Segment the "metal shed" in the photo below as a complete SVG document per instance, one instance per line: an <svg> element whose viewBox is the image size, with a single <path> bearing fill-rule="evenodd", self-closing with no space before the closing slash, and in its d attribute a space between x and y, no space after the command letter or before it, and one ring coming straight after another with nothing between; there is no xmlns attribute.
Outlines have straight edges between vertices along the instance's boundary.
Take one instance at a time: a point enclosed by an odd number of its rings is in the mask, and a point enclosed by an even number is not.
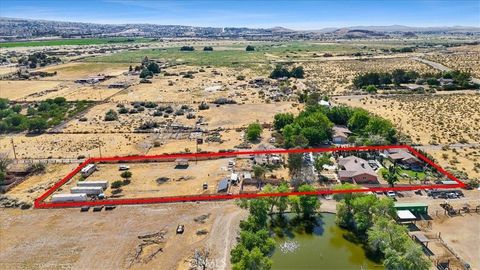
<svg viewBox="0 0 480 270"><path fill-rule="evenodd" d="M394 206L397 211L402 210L408 210L414 214L417 215L423 214L426 215L428 214L428 205L424 203L395 203L395 205Z"/></svg>

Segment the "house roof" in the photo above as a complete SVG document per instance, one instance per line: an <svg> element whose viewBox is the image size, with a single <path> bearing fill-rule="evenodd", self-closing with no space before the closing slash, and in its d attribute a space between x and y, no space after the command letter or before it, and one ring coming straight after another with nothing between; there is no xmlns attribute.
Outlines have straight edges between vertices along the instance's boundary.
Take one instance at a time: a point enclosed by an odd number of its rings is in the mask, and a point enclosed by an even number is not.
<svg viewBox="0 0 480 270"><path fill-rule="evenodd" d="M338 173L340 177L354 177L359 175L366 174L374 176L378 176L377 175L373 169L368 163L366 160L354 156L350 156L348 157L339 159L338 164L343 167L344 167L344 170L340 170Z"/></svg>
<svg viewBox="0 0 480 270"><path fill-rule="evenodd" d="M227 190L225 189L227 189L229 184L228 179L224 179L220 181L218 185L217 191Z"/></svg>
<svg viewBox="0 0 480 270"><path fill-rule="evenodd" d="M404 150L400 149L393 149L388 151L389 153L388 157L395 160L406 160L413 159L417 160L417 158L411 154Z"/></svg>
<svg viewBox="0 0 480 270"><path fill-rule="evenodd" d="M342 126L334 126L332 129L334 133L333 136L334 137L342 137L347 138L349 134L353 133L347 128Z"/></svg>

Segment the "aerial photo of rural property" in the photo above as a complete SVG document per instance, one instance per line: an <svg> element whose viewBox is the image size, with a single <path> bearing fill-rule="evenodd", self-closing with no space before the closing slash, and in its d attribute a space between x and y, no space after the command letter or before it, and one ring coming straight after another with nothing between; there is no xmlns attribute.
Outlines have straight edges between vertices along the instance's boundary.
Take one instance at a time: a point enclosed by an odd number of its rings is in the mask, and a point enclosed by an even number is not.
<svg viewBox="0 0 480 270"><path fill-rule="evenodd" d="M480 270L480 0L311 1L101 0L64 1L58 0L0 0L0 269L99 269L264 270L302 269L345 270Z"/></svg>

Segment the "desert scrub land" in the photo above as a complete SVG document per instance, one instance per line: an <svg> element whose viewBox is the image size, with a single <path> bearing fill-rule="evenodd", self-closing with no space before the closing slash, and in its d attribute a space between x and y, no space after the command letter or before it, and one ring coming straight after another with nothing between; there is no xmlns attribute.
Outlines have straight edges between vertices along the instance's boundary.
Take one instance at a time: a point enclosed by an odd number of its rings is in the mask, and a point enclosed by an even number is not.
<svg viewBox="0 0 480 270"><path fill-rule="evenodd" d="M396 69L400 69L416 71L419 73L435 72L435 70L427 65L415 61L409 58L402 57L402 58L369 59L355 60L329 61L307 62L302 64L305 70L306 78L316 83L319 90L325 93L334 94L339 94L348 90L351 88L352 82L356 75L368 72L391 72Z"/></svg>
<svg viewBox="0 0 480 270"><path fill-rule="evenodd" d="M480 94L456 94L434 95L410 95L385 96L373 96L356 99L345 97L336 99L338 102L357 107L361 107L392 121L399 131L410 136L413 144L438 144L469 143L480 142L480 130L477 128L480 121L479 107L480 101Z"/></svg>
<svg viewBox="0 0 480 270"><path fill-rule="evenodd" d="M429 60L440 63L452 69L469 72L471 73L473 77L480 78L480 45L476 45L474 46L465 46L449 48L446 52L429 54L424 57Z"/></svg>
<svg viewBox="0 0 480 270"><path fill-rule="evenodd" d="M450 147L444 147L437 149L428 150L428 153L432 155L440 165L448 170L453 171L450 169L461 172L465 173L470 178L480 178L480 144L479 146L469 147L460 147L456 148ZM460 179L464 180L463 178Z"/></svg>

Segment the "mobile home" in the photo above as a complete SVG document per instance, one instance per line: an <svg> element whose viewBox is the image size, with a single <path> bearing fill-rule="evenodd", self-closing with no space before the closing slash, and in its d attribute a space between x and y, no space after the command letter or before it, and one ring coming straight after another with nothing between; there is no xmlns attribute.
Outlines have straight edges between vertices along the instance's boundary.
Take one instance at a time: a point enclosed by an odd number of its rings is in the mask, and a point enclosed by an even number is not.
<svg viewBox="0 0 480 270"><path fill-rule="evenodd" d="M72 187L70 190L72 194L79 194L83 193L89 195L98 195L104 192L102 187L98 186L90 186L88 187Z"/></svg>
<svg viewBox="0 0 480 270"><path fill-rule="evenodd" d="M93 173L96 169L96 164L89 164L87 165L83 168L81 170L81 174L83 177L87 177Z"/></svg>
<svg viewBox="0 0 480 270"><path fill-rule="evenodd" d="M101 188L106 189L108 186L108 181L80 181L82 182L78 182L77 185L79 187L103 187Z"/></svg>
<svg viewBox="0 0 480 270"><path fill-rule="evenodd" d="M80 193L76 194L58 194L52 195L51 201L54 202L67 202L71 201L76 202L85 201L88 199L87 194L83 193Z"/></svg>

